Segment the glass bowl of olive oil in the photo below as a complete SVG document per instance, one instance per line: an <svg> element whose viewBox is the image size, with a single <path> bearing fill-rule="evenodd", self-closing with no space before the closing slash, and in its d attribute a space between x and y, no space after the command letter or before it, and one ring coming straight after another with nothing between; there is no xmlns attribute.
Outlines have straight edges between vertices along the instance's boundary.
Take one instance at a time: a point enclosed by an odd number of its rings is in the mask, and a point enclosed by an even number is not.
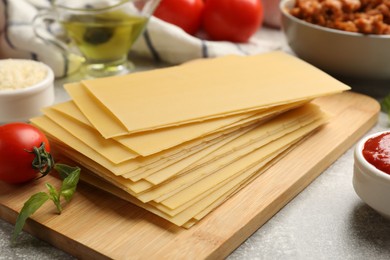
<svg viewBox="0 0 390 260"><path fill-rule="evenodd" d="M132 70L133 66L131 62L128 58L128 54L133 44L143 32L150 17L161 0L57 0L52 3L52 8L39 16L41 23L51 19L61 24L67 36L67 43L58 39L54 39L54 43L61 47L63 51L69 52L69 45L75 46L85 60L85 69L87 74L93 77L102 77L128 73Z"/></svg>

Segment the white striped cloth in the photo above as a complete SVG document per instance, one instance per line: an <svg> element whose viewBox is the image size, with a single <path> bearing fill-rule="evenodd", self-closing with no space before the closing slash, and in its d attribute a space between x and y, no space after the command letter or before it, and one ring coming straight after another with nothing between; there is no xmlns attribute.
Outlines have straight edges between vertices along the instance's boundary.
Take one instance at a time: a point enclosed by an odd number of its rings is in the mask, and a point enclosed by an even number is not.
<svg viewBox="0 0 390 260"><path fill-rule="evenodd" d="M191 60L199 58L215 57L230 54L247 55L256 54L277 49L281 47L279 43L254 37L247 43L243 44L237 44L229 42L220 42L203 40L199 38L189 35L179 28L153 17L150 20L144 33L133 46L132 51L137 55L172 64L179 64ZM62 77L71 74L79 68L79 64L77 59L72 59L60 52L56 46L46 43L35 35L32 24L33 19L40 10L50 8L50 0L0 0L0 58L18 58L38 60L50 66L54 71L56 77Z"/></svg>

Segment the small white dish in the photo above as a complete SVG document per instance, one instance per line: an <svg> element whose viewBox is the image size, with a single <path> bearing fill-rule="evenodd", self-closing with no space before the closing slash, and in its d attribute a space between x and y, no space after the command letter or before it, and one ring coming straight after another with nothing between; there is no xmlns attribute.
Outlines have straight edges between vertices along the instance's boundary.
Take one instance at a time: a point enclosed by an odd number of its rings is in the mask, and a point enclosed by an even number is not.
<svg viewBox="0 0 390 260"><path fill-rule="evenodd" d="M362 152L365 144L369 139L380 135L384 133L389 133L390 130L369 135L361 139L356 145L354 153L354 163L353 186L358 196L368 205L386 218L390 219L390 175L378 169L367 161L364 157Z"/></svg>
<svg viewBox="0 0 390 260"><path fill-rule="evenodd" d="M28 61L32 62L38 66L43 66L47 71L45 78L37 83L30 86L18 89L0 89L0 124L19 121L26 122L31 118L41 114L41 108L52 105L54 102L54 74L51 68L42 63L34 61ZM6 60L0 60L0 63L8 61ZM22 62L27 60L13 60Z"/></svg>

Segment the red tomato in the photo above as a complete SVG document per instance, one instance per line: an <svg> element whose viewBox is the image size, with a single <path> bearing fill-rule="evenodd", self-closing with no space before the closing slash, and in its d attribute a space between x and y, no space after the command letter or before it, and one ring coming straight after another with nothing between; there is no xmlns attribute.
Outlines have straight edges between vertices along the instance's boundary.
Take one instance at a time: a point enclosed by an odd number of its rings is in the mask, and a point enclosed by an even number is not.
<svg viewBox="0 0 390 260"><path fill-rule="evenodd" d="M181 28L185 31L190 34L195 34L199 29L201 24L204 5L203 0L162 0L153 15L167 22L175 25Z"/></svg>
<svg viewBox="0 0 390 260"><path fill-rule="evenodd" d="M38 128L26 123L11 123L0 126L0 179L8 183L22 183L38 177L39 169L33 166L33 162L36 157L36 153L39 152L42 162L42 169L45 173L41 172L41 173L46 174L46 170L51 170L46 168L47 158L49 154L50 164L52 161L50 154L46 153L50 151L49 143L45 135ZM35 149L38 152L34 153L34 148L41 148L42 143L44 144L45 152L40 149Z"/></svg>
<svg viewBox="0 0 390 260"><path fill-rule="evenodd" d="M258 30L262 23L263 19L263 6L261 0L206 0L203 17L203 26L205 31L212 40L222 40L236 42L247 42L252 35Z"/></svg>

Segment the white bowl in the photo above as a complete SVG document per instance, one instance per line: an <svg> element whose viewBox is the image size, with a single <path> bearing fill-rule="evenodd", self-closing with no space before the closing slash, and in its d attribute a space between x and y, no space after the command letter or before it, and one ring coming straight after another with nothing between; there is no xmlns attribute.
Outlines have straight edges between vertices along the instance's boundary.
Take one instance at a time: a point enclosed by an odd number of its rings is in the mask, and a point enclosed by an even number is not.
<svg viewBox="0 0 390 260"><path fill-rule="evenodd" d="M282 28L289 46L296 55L302 59L323 70L335 76L339 76L349 78L365 79L390 80L390 53L389 49L390 43L390 35L368 35L343 31L324 27L309 23L293 16L288 12L294 5L296 0L282 0L279 7L282 14Z"/></svg>
<svg viewBox="0 0 390 260"><path fill-rule="evenodd" d="M364 157L362 153L365 144L368 139L372 138L384 133L389 133L390 131L384 131L367 136L360 140L357 144L355 148L354 155L354 163L353 186L357 194L365 203L385 217L390 219L390 175L378 169L367 161Z"/></svg>
<svg viewBox="0 0 390 260"><path fill-rule="evenodd" d="M41 114L41 108L54 104L54 73L48 66L42 63L33 61L46 68L47 72L46 77L41 81L33 85L24 88L9 90L0 89L0 123L5 123L21 121L26 122L33 117ZM6 60L0 60L0 63L8 61ZM22 62L25 60L19 60Z"/></svg>

